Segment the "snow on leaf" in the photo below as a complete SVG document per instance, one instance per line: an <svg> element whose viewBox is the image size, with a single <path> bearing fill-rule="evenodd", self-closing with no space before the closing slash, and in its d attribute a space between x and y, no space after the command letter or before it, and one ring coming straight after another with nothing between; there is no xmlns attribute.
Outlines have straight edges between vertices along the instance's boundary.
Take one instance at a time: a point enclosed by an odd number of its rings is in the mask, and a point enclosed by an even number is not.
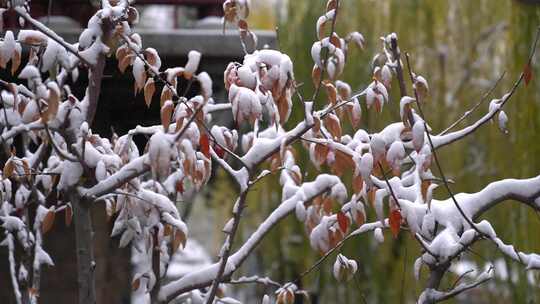
<svg viewBox="0 0 540 304"><path fill-rule="evenodd" d="M191 79L191 78L195 73L198 69L201 57L201 53L197 51L191 50L188 54L188 60L185 67L184 68L184 75L186 79Z"/></svg>
<svg viewBox="0 0 540 304"><path fill-rule="evenodd" d="M424 144L424 136L425 128L424 123L422 120L418 119L414 124L412 131L412 135L413 137L412 142L414 147L417 152L421 150Z"/></svg>
<svg viewBox="0 0 540 304"><path fill-rule="evenodd" d="M20 73L19 76L20 79L25 79L29 80L34 78L38 78L40 77L40 73L36 66L31 65L27 65Z"/></svg>
<svg viewBox="0 0 540 304"><path fill-rule="evenodd" d="M201 91L203 96L206 100L210 98L213 94L212 83L210 76L207 72L201 72L201 73L197 75L197 79L199 82L201 87Z"/></svg>
<svg viewBox="0 0 540 304"><path fill-rule="evenodd" d="M501 110L498 115L498 124L499 128L504 134L508 134L509 133L507 128L508 118L506 114L503 110Z"/></svg>
<svg viewBox="0 0 540 304"><path fill-rule="evenodd" d="M149 64L157 70L159 70L161 66L161 60L157 52L154 48L147 48L144 52L145 59L147 60Z"/></svg>
<svg viewBox="0 0 540 304"><path fill-rule="evenodd" d="M160 180L168 175L170 170L171 144L169 139L165 133L161 132L157 132L150 138L148 152L148 156L150 161L150 165L152 173L154 179Z"/></svg>
<svg viewBox="0 0 540 304"><path fill-rule="evenodd" d="M135 236L135 232L134 231L130 229L126 229L122 235L122 236L119 243L119 247L122 248L127 246Z"/></svg>
<svg viewBox="0 0 540 304"><path fill-rule="evenodd" d="M22 30L20 31L19 31L17 40L22 43L32 45L40 45L46 43L48 39L48 37L44 34L36 30Z"/></svg>
<svg viewBox="0 0 540 304"><path fill-rule="evenodd" d="M378 162L384 159L385 153L386 153L386 149L385 145L386 145L384 138L380 134L376 134L372 136L370 143L370 148L373 158L374 162Z"/></svg>
<svg viewBox="0 0 540 304"><path fill-rule="evenodd" d="M295 301L295 297L294 290L291 288L281 288L276 292L278 293L276 301L276 304L293 304Z"/></svg>
<svg viewBox="0 0 540 304"><path fill-rule="evenodd" d="M145 70L144 63L139 57L136 57L133 63L133 68L132 72L135 80L134 89L136 94L142 89L144 88L146 80L147 75Z"/></svg>
<svg viewBox="0 0 540 304"><path fill-rule="evenodd" d="M340 282L346 282L350 280L355 274L358 268L358 266L355 260L350 259L339 253L333 266L333 274L335 279Z"/></svg>
<svg viewBox="0 0 540 304"><path fill-rule="evenodd" d="M352 32L347 35L346 40L354 42L360 49L364 49L364 38L362 34L358 32Z"/></svg>
<svg viewBox="0 0 540 304"><path fill-rule="evenodd" d="M420 257L416 259L414 263L414 276L417 281L419 281L421 272L421 267L423 263L422 258Z"/></svg>
<svg viewBox="0 0 540 304"><path fill-rule="evenodd" d="M427 96L429 93L429 87L426 79L419 75L415 77L415 81L413 85L418 95L420 100L418 101L424 101Z"/></svg>
<svg viewBox="0 0 540 304"><path fill-rule="evenodd" d="M39 246L38 248L37 246L36 253L37 257L36 258L39 264L45 264L50 266L54 266L54 263L52 259L47 252L46 252Z"/></svg>
<svg viewBox="0 0 540 304"><path fill-rule="evenodd" d="M377 242L382 243L384 242L384 236L381 228L376 228L374 231L374 236Z"/></svg>

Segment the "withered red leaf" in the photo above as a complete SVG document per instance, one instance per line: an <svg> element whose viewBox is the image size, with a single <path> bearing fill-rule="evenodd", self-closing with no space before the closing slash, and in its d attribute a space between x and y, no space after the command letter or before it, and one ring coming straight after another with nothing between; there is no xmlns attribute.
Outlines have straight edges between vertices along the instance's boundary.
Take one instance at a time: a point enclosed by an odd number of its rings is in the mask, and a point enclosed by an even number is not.
<svg viewBox="0 0 540 304"><path fill-rule="evenodd" d="M341 211L340 210L337 214L337 219L339 226L340 230L345 234L349 225L349 220L347 216Z"/></svg>
<svg viewBox="0 0 540 304"><path fill-rule="evenodd" d="M201 152L208 158L212 157L210 156L209 139L207 134L202 134L200 137L199 143Z"/></svg>
<svg viewBox="0 0 540 304"><path fill-rule="evenodd" d="M389 217L389 221L390 229L395 239L398 235L400 230L401 222L401 212L397 209L393 209L395 210L392 210Z"/></svg>

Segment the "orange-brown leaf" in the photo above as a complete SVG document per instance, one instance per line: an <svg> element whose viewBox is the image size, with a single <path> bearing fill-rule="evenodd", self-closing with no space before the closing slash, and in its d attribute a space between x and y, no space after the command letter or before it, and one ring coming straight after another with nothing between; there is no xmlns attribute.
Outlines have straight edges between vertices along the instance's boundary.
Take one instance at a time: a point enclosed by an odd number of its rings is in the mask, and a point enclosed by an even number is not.
<svg viewBox="0 0 540 304"><path fill-rule="evenodd" d="M168 100L164 104L161 109L161 121L164 129L164 133L168 131L171 120L171 116L174 109L174 105L173 105L172 101Z"/></svg>
<svg viewBox="0 0 540 304"><path fill-rule="evenodd" d="M335 0L329 0L327 3L326 8L326 12L328 12L332 10L333 9L337 8L337 1Z"/></svg>
<svg viewBox="0 0 540 304"><path fill-rule="evenodd" d="M139 289L140 285L140 278L138 278L132 282L132 290L135 291Z"/></svg>
<svg viewBox="0 0 540 304"><path fill-rule="evenodd" d="M399 210L397 209L395 209L391 211L389 219L389 223L391 231L395 239L398 235L400 230L401 222L401 214Z"/></svg>
<svg viewBox="0 0 540 304"><path fill-rule="evenodd" d="M427 195L427 191L431 183L430 181L426 180L422 180L421 187L421 192L423 200L426 200Z"/></svg>
<svg viewBox="0 0 540 304"><path fill-rule="evenodd" d="M340 210L337 214L337 219L339 227L343 233L346 233L349 225L349 218L341 211Z"/></svg>
<svg viewBox="0 0 540 304"><path fill-rule="evenodd" d="M11 71L12 75L15 75L21 63L21 53L20 48L17 48L13 54L11 64Z"/></svg>
<svg viewBox="0 0 540 304"><path fill-rule="evenodd" d="M359 174L355 176L353 176L352 185L353 191L358 194L359 193L360 193L363 187L363 180L361 175Z"/></svg>
<svg viewBox="0 0 540 304"><path fill-rule="evenodd" d="M329 149L326 145L320 144L315 144L315 160L318 164L322 164L326 161L328 153L329 153Z"/></svg>
<svg viewBox="0 0 540 304"><path fill-rule="evenodd" d="M184 191L183 180L178 180L176 183L176 191L182 194L184 193Z"/></svg>
<svg viewBox="0 0 540 304"><path fill-rule="evenodd" d="M354 168L354 161L352 160L352 156L349 155L339 150L336 150L334 154L335 154L334 161L332 165L332 168L336 174L337 175L339 176L343 174L347 169Z"/></svg>
<svg viewBox="0 0 540 304"><path fill-rule="evenodd" d="M212 157L211 156L210 154L209 139L207 134L202 134L200 137L199 143L201 152L208 158Z"/></svg>
<svg viewBox="0 0 540 304"><path fill-rule="evenodd" d="M52 227L54 223L55 216L55 212L53 210L49 210L47 214L44 218L42 222L41 229L42 227L42 234L46 234Z"/></svg>
<svg viewBox="0 0 540 304"><path fill-rule="evenodd" d="M365 214L362 212L356 212L356 214L355 221L358 226L360 226L364 224L365 222Z"/></svg>
<svg viewBox="0 0 540 304"><path fill-rule="evenodd" d="M325 86L327 96L330 102L330 104L335 105L337 101L337 95L338 93L336 87L331 83L326 83Z"/></svg>
<svg viewBox="0 0 540 304"><path fill-rule="evenodd" d="M335 114L329 113L324 119L324 123L326 127L333 137L339 139L341 138L342 131L339 119Z"/></svg>
<svg viewBox="0 0 540 304"><path fill-rule="evenodd" d="M166 236L172 235L173 231L173 229L171 225L169 224L165 224L164 226L164 230L163 235Z"/></svg>
<svg viewBox="0 0 540 304"><path fill-rule="evenodd" d="M322 75L322 71L320 67L318 65L314 65L312 72L312 78L314 86L317 89L319 87L321 80Z"/></svg>
<svg viewBox="0 0 540 304"><path fill-rule="evenodd" d="M11 159L9 159L6 163L3 170L3 177L6 178L10 178L13 174L15 167L14 161Z"/></svg>
<svg viewBox="0 0 540 304"><path fill-rule="evenodd" d="M327 214L331 214L332 209L333 201L330 197L326 197L323 201L322 205L323 209L323 211Z"/></svg>
<svg viewBox="0 0 540 304"><path fill-rule="evenodd" d="M163 106L166 101L168 100L172 100L173 94L172 90L171 90L166 86L164 86L162 90L162 92L160 98L160 106Z"/></svg>

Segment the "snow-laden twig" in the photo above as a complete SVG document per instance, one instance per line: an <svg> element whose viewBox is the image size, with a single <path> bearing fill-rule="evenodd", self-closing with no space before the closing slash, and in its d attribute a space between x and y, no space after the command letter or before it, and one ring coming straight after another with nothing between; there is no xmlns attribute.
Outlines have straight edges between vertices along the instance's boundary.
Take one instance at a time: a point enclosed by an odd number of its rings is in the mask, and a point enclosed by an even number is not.
<svg viewBox="0 0 540 304"><path fill-rule="evenodd" d="M251 276L249 277L240 277L237 279L231 280L225 283L237 285L242 284L261 284L267 286L273 286L279 288L283 287L278 283L274 281L267 277Z"/></svg>
<svg viewBox="0 0 540 304"><path fill-rule="evenodd" d="M482 105L497 87L500 82L504 77L506 72L503 72L499 78L495 81L491 87L481 98L479 102L475 104L472 108L468 110L458 119L448 127L437 135L437 136L441 136L447 133L448 132L464 120L469 116Z"/></svg>
<svg viewBox="0 0 540 304"><path fill-rule="evenodd" d="M119 170L104 180L92 187L88 189L80 189L79 191L82 196L89 197L99 197L112 191L118 188L125 183L134 178L140 175L150 171L149 161L147 155L145 154L131 161Z"/></svg>
<svg viewBox="0 0 540 304"><path fill-rule="evenodd" d="M478 276L473 282L460 284L451 290L444 292L429 288L423 291L418 300L417 304L430 304L444 301L454 297L459 294L466 291L476 287L486 282L492 278L493 274L493 265L487 270Z"/></svg>

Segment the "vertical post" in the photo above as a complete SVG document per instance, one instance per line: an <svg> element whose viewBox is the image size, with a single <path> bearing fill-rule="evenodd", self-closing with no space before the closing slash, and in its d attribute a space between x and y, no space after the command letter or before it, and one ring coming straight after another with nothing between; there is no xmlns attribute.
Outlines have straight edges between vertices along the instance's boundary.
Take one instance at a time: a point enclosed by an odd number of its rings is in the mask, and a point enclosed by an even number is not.
<svg viewBox="0 0 540 304"><path fill-rule="evenodd" d="M69 192L70 200L73 206L74 212L74 220L76 240L77 263L78 277L78 294L79 304L96 304L96 298L94 274L95 265L93 247L93 233L91 215L91 208L86 202L82 201L75 189L71 189Z"/></svg>

